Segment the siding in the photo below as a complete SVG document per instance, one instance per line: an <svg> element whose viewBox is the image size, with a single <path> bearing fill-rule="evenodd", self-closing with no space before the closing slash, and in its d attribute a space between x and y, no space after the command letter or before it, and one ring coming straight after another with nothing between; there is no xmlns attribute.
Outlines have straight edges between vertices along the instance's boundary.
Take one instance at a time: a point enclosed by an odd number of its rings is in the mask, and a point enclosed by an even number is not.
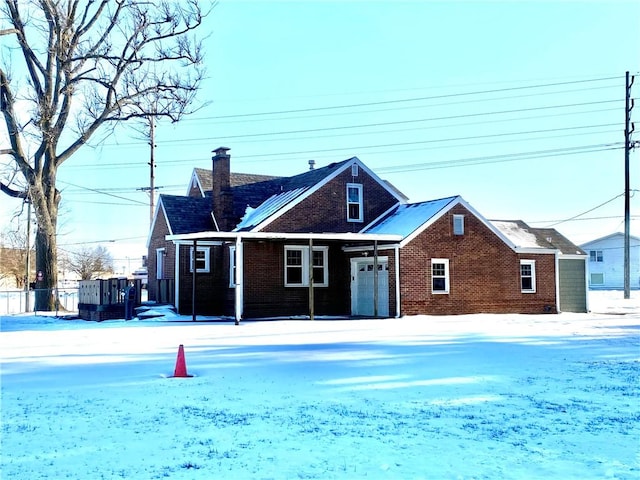
<svg viewBox="0 0 640 480"><path fill-rule="evenodd" d="M581 259L559 259L559 264L558 269L560 297L559 302L560 311L584 313L587 312L586 283L585 261Z"/></svg>
<svg viewBox="0 0 640 480"><path fill-rule="evenodd" d="M589 288L594 289L624 289L624 234L619 234L608 237L582 245L581 247L588 254L593 250L601 250L603 254L603 262L595 262L588 260L589 280ZM636 239L631 239L630 246L630 288L635 289L640 288L640 245ZM593 285L591 282L591 273L601 273L604 277L604 284L600 285Z"/></svg>

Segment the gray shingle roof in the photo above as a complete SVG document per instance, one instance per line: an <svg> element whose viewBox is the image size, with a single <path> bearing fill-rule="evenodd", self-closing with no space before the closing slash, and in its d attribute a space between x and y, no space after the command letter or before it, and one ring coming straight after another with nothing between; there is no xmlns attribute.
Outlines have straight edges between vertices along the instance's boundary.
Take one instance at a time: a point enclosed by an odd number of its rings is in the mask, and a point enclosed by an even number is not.
<svg viewBox="0 0 640 480"><path fill-rule="evenodd" d="M518 247L531 248L537 248L558 249L562 254L571 255L585 255L584 251L553 228L535 228L531 227L522 220L492 220L491 223L497 228Z"/></svg>
<svg viewBox="0 0 640 480"><path fill-rule="evenodd" d="M192 233L202 231L210 231L215 229L211 215L211 198L180 196L161 194L160 197L172 234L181 234Z"/></svg>

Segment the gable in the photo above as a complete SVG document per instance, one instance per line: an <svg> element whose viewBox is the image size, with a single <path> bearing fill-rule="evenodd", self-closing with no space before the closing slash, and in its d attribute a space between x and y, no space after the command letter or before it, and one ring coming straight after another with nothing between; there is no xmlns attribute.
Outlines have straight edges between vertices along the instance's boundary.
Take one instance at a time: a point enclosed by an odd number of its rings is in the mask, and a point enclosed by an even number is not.
<svg viewBox="0 0 640 480"><path fill-rule="evenodd" d="M176 235L204 231L209 231L215 228L211 214L210 207L210 199L201 197L189 197L169 195L160 195L159 206L163 211L169 230L170 234Z"/></svg>
<svg viewBox="0 0 640 480"><path fill-rule="evenodd" d="M406 198L388 183L383 181L356 157L291 177L277 180L278 190L265 202L249 212L251 219L247 215L242 221L242 230L259 231L265 229L287 231L302 231L309 228L323 228L315 231L359 231L363 223L356 223L346 226L346 187L336 179L352 175L351 183L369 183L371 190L375 189L378 193L369 195L365 192L365 208L370 208L376 212L370 219L374 218L393 204L406 202ZM387 203L382 210L375 207L376 202ZM312 215L315 219L310 221Z"/></svg>
<svg viewBox="0 0 640 480"><path fill-rule="evenodd" d="M624 233L616 232L603 237L601 237L585 243L580 246L584 250L591 250L595 249L599 247L618 246L623 246L624 242ZM630 235L630 244L636 246L640 245L640 238Z"/></svg>

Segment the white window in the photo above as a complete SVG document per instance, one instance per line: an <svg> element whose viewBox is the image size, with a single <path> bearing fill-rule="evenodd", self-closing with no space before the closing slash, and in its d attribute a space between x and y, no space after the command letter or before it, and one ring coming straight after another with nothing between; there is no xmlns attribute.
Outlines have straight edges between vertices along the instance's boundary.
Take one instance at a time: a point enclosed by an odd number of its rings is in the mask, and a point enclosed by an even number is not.
<svg viewBox="0 0 640 480"><path fill-rule="evenodd" d="M450 282L449 279L449 259L434 259L431 260L431 273L432 293L437 294L448 294Z"/></svg>
<svg viewBox="0 0 640 480"><path fill-rule="evenodd" d="M453 214L453 234L456 235L464 235L464 215L457 214Z"/></svg>
<svg viewBox="0 0 640 480"><path fill-rule="evenodd" d="M285 281L285 286L289 287L298 286L309 286L309 246L285 246L284 255ZM323 287L328 286L328 247L313 247L312 269L314 286Z"/></svg>
<svg viewBox="0 0 640 480"><path fill-rule="evenodd" d="M230 246L229 249L229 287L235 288L236 284L236 246Z"/></svg>
<svg viewBox="0 0 640 480"><path fill-rule="evenodd" d="M604 273L591 273L590 276L590 281L591 285L604 285Z"/></svg>
<svg viewBox="0 0 640 480"><path fill-rule="evenodd" d="M361 184L349 183L347 185L347 222L363 222L363 187Z"/></svg>
<svg viewBox="0 0 640 480"><path fill-rule="evenodd" d="M359 169L357 164L353 164L351 168L352 172L352 177L357 177L359 173Z"/></svg>
<svg viewBox="0 0 640 480"><path fill-rule="evenodd" d="M165 248L156 249L156 279L165 279L164 272L165 255L166 253Z"/></svg>
<svg viewBox="0 0 640 480"><path fill-rule="evenodd" d="M520 266L521 288L522 293L535 293L536 291L535 264L535 260L520 260Z"/></svg>
<svg viewBox="0 0 640 480"><path fill-rule="evenodd" d="M597 263L603 262L603 251L601 250L591 250L590 253L590 261L593 262L599 262Z"/></svg>
<svg viewBox="0 0 640 480"><path fill-rule="evenodd" d="M196 272L199 273L206 273L210 272L210 247L197 247L196 258L195 256ZM190 249L190 272L193 272L194 258L194 250L192 246Z"/></svg>

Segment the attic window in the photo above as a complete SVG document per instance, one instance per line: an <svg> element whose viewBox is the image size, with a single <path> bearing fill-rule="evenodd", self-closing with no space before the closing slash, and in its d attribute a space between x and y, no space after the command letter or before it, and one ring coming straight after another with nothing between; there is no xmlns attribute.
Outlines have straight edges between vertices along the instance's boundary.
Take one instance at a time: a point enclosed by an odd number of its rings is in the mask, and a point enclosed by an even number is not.
<svg viewBox="0 0 640 480"><path fill-rule="evenodd" d="M351 168L352 173L352 177L357 177L359 172L359 169L357 164L353 164Z"/></svg>
<svg viewBox="0 0 640 480"><path fill-rule="evenodd" d="M361 184L349 183L347 185L347 222L363 222L363 187Z"/></svg>
<svg viewBox="0 0 640 480"><path fill-rule="evenodd" d="M453 214L453 234L456 235L464 235L464 215L457 214Z"/></svg>

